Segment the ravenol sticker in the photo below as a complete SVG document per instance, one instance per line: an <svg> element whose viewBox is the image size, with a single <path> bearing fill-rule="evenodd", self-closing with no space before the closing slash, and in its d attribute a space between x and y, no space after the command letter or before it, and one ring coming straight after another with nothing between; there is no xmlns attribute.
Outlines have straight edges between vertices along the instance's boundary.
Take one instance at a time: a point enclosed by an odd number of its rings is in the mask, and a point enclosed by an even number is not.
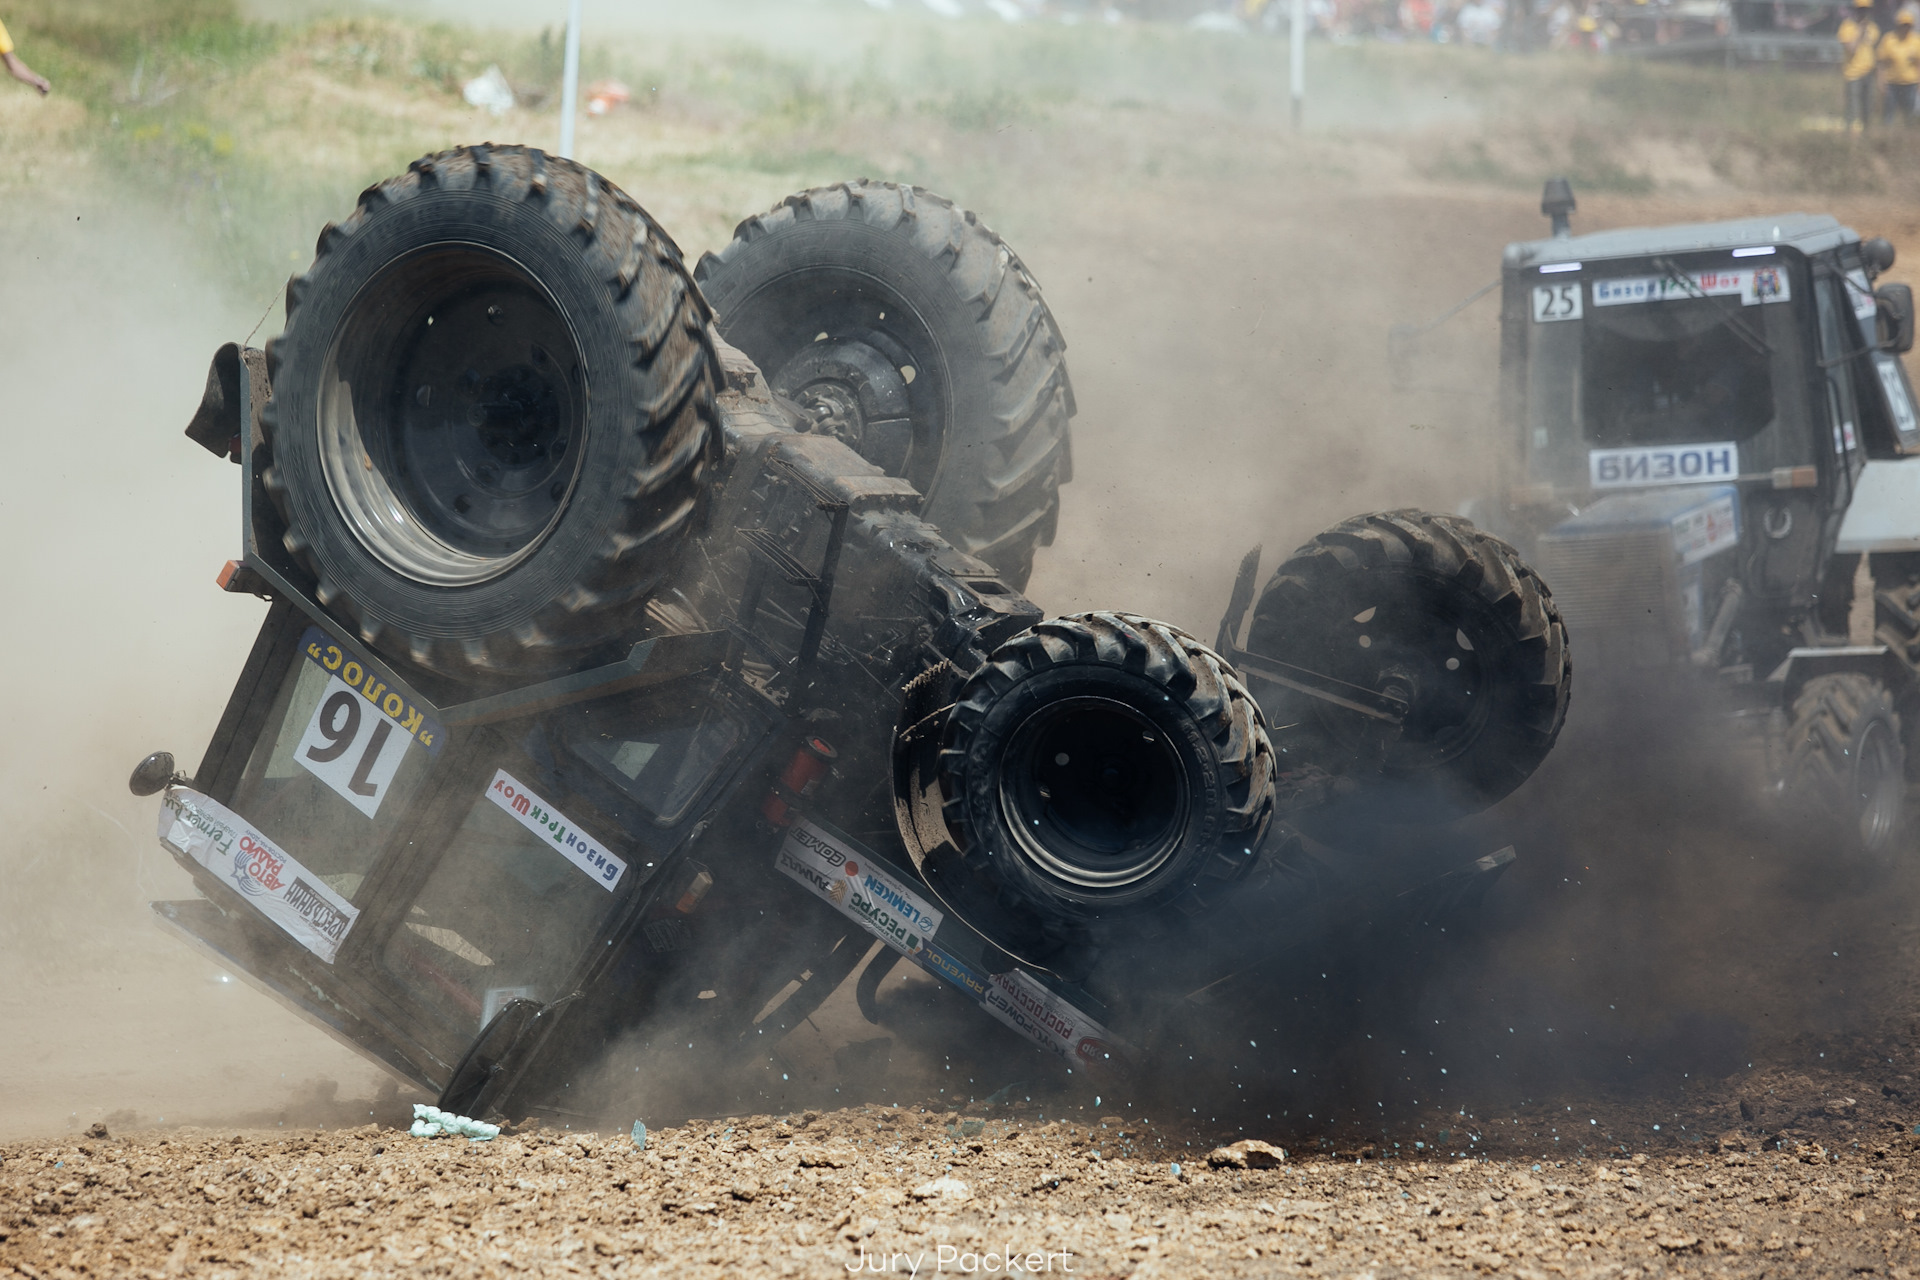
<svg viewBox="0 0 1920 1280"><path fill-rule="evenodd" d="M985 1001L989 988L989 980L939 947L924 944L915 957L919 964L928 971L964 989L977 1001Z"/></svg>
<svg viewBox="0 0 1920 1280"><path fill-rule="evenodd" d="M530 832L552 842L560 853L610 893L616 888L628 865L623 860L608 852L570 820L546 803L503 769L498 769L486 791L487 798L510 815Z"/></svg>
<svg viewBox="0 0 1920 1280"><path fill-rule="evenodd" d="M185 787L175 786L166 790L157 829L163 842L230 884L264 915L325 962L332 964L339 946L357 918L357 909L238 815L209 798Z"/></svg>
<svg viewBox="0 0 1920 1280"><path fill-rule="evenodd" d="M1595 280L1592 284L1594 306L1606 306L1681 300L1704 297L1737 296L1743 306L1790 300L1789 276L1779 265L1764 265L1730 270L1707 270L1682 276L1675 274Z"/></svg>
<svg viewBox="0 0 1920 1280"><path fill-rule="evenodd" d="M1710 481L1731 481L1738 475L1738 447L1733 441L1716 443L1590 450L1590 484L1595 489L1703 483Z"/></svg>
<svg viewBox="0 0 1920 1280"><path fill-rule="evenodd" d="M398 692L393 690L376 674L348 655L344 649L317 627L309 626L301 638L301 650L308 659L358 693L405 732L436 756L441 749L444 733L442 726Z"/></svg>
<svg viewBox="0 0 1920 1280"><path fill-rule="evenodd" d="M841 910L876 936L910 957L918 958L943 921L943 914L869 859L848 846L847 842L802 818L790 826L776 858L777 868Z"/></svg>
<svg viewBox="0 0 1920 1280"><path fill-rule="evenodd" d="M991 976L983 1005L990 1014L1039 1045L1072 1062L1103 1063L1112 1053L1113 1037L1102 1025L1020 969Z"/></svg>

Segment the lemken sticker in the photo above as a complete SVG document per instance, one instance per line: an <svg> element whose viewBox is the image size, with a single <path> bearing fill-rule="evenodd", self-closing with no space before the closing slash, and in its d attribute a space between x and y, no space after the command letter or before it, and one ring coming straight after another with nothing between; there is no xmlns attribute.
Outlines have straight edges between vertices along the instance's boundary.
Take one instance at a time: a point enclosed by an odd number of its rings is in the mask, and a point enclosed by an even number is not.
<svg viewBox="0 0 1920 1280"><path fill-rule="evenodd" d="M991 975L983 1005L990 1014L1034 1042L1071 1062L1099 1063L1112 1053L1113 1036L1099 1023L1019 969L1004 973Z"/></svg>
<svg viewBox="0 0 1920 1280"><path fill-rule="evenodd" d="M1594 489L1686 484L1732 480L1738 475L1738 448L1735 442L1590 450L1589 454L1590 484Z"/></svg>
<svg viewBox="0 0 1920 1280"><path fill-rule="evenodd" d="M357 909L316 876L232 811L196 791L178 785L167 788L158 820L158 833L164 844L195 861L238 891L251 905L326 963L332 964L341 943L357 918Z"/></svg>
<svg viewBox="0 0 1920 1280"><path fill-rule="evenodd" d="M627 867L625 861L608 852L570 820L549 805L503 769L498 769L485 793L487 798L510 815L529 831L555 845L556 850L609 892L616 888Z"/></svg>
<svg viewBox="0 0 1920 1280"><path fill-rule="evenodd" d="M802 818L790 826L776 858L777 868L838 908L876 936L916 960L943 922L943 914L843 839Z"/></svg>
<svg viewBox="0 0 1920 1280"><path fill-rule="evenodd" d="M342 646L317 627L309 626L301 638L300 647L305 657L359 693L407 734L437 756L443 744L444 734L442 726L347 653Z"/></svg>

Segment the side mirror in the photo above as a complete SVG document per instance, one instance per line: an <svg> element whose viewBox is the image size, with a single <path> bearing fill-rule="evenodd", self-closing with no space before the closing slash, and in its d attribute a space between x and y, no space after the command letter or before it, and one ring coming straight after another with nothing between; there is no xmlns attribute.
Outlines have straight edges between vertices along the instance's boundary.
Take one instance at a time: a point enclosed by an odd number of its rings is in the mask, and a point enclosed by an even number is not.
<svg viewBox="0 0 1920 1280"><path fill-rule="evenodd" d="M133 771L129 779L129 788L133 795L142 797L157 794L176 779L175 761L171 753L162 751L153 753L144 758Z"/></svg>
<svg viewBox="0 0 1920 1280"><path fill-rule="evenodd" d="M1860 243L1861 256L1870 274L1876 276L1892 267L1896 259L1895 247L1885 237L1874 237Z"/></svg>
<svg viewBox="0 0 1920 1280"><path fill-rule="evenodd" d="M1907 284L1885 284L1874 290L1877 303L1877 319L1882 348L1904 354L1913 348L1915 340L1915 307L1912 287Z"/></svg>

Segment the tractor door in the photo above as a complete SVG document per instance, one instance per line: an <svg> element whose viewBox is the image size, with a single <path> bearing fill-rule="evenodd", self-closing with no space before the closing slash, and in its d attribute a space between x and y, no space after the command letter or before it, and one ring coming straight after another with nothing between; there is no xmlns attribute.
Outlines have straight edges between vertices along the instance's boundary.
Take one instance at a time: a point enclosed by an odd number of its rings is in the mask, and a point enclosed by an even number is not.
<svg viewBox="0 0 1920 1280"><path fill-rule="evenodd" d="M1879 303L1863 268L1840 261L1825 265L1825 288L1832 294L1832 336L1823 320L1823 344L1832 343L1825 360L1844 362L1844 371L1859 410L1858 450L1867 458L1888 458L1920 452L1920 423L1905 369L1895 352L1882 347L1879 325Z"/></svg>

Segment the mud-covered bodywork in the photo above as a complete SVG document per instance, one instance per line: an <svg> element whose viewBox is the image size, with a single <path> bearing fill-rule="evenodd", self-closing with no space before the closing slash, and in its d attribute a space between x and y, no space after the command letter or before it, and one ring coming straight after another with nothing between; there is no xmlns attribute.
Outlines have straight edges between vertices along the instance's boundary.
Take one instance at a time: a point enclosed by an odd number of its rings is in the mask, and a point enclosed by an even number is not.
<svg viewBox="0 0 1920 1280"><path fill-rule="evenodd" d="M919 189L865 182L797 194L695 272L639 204L595 172L530 148L482 145L432 155L366 192L289 287L286 328L262 353L223 347L188 435L241 468L244 549L220 584L272 602L207 754L190 779L158 752L134 773L137 794L165 791L158 834L206 896L156 907L184 935L465 1116L543 1105L590 1113L657 1068L709 1087L733 1064L760 1061L857 968L860 1011L878 1022L877 984L900 958L1067 1069L1114 1067L1187 1035L1189 1012L1269 1005L1260 975L1290 950L1323 948L1329 922L1430 920L1481 890L1507 859L1445 833L1370 838L1375 854L1343 858L1295 827L1303 813L1339 793L1357 830L1373 787L1419 797L1423 815L1477 813L1521 784L1552 746L1570 688L1565 636L1544 586L1504 545L1456 519L1406 511L1356 518L1300 549L1255 600L1250 556L1215 649L1175 626L1118 610L1048 617L1021 593L1034 549L1052 540L1074 406L1059 331L1029 269L974 215ZM777 382L720 338L701 280L732 301L734 331L782 364ZM1258 666L1274 697L1324 706L1272 730L1240 665Z"/></svg>
<svg viewBox="0 0 1920 1280"><path fill-rule="evenodd" d="M778 1038L851 972L877 937L1035 1044L1074 1061L1112 1067L1123 1044L1165 1021L1155 1004L1211 986L1214 1002L1295 947L1315 945L1331 921L1378 915L1396 892L1461 867L1386 913L1425 919L1478 894L1512 855L1475 858L1452 844L1418 851L1377 883L1279 826L1263 864L1216 915L1098 939L1006 905L930 847L924 719L1001 642L1041 621L1041 611L914 514L919 495L830 438L796 433L749 363L732 353L721 403L726 453L713 507L678 579L655 599L646 630L611 661L560 679L442 706L426 690L432 678L384 659L331 619L276 550L272 509L250 501L248 558L225 578L274 600L214 738L194 776L167 788L158 833L206 898L155 904L164 921L353 1047L470 1112L549 1099L604 1050L658 1019L726 1040ZM240 448L243 475L258 476L263 441L255 434Z"/></svg>

